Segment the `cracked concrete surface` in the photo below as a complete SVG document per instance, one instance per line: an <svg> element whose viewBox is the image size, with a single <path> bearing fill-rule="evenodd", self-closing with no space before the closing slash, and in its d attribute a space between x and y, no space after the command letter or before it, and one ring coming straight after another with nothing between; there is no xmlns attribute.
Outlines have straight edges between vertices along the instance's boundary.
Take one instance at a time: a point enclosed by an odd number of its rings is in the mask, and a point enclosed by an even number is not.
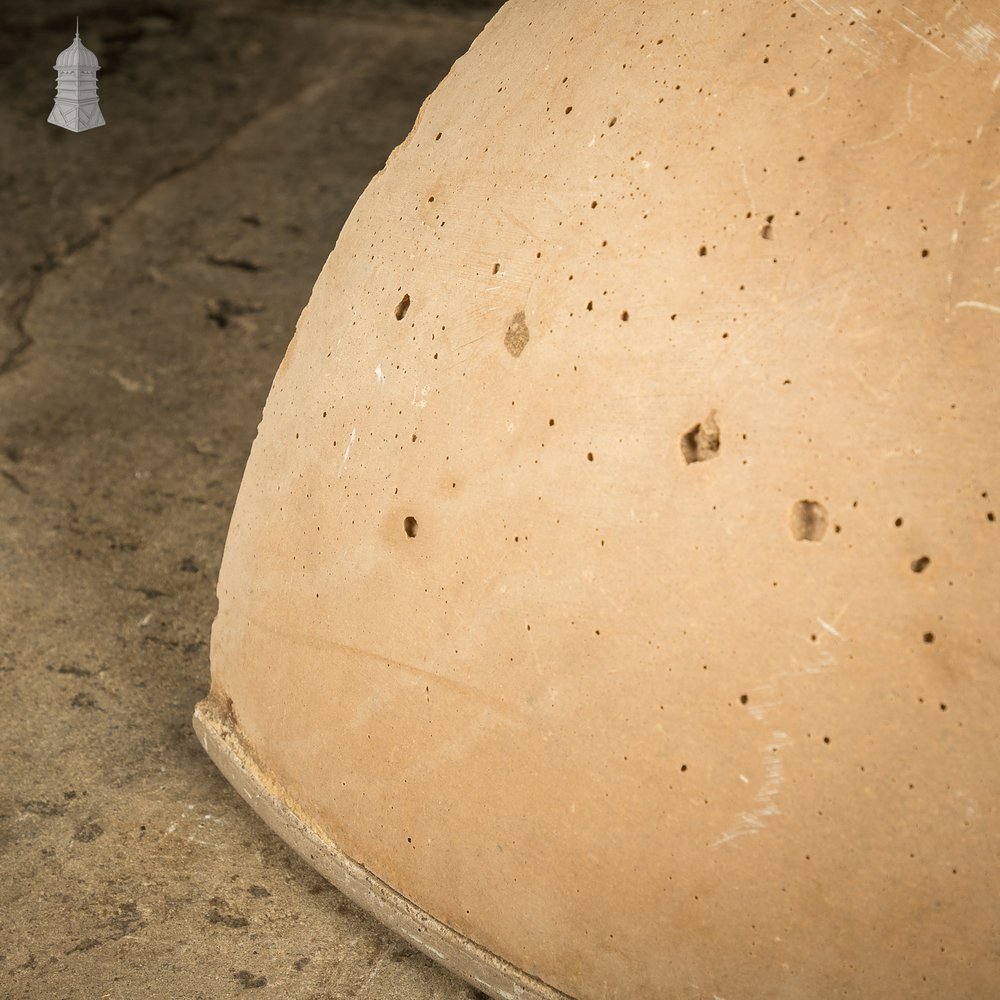
<svg viewBox="0 0 1000 1000"><path fill-rule="evenodd" d="M408 130L420 104L492 13L490 5L377 3L206 3L190 0L132 5L54 2L5 7L0 17L0 215L6 224L0 249L0 734L0 995L6 997L222 997L243 994L317 998L466 998L477 994L362 915L270 834L217 773L192 736L190 710L208 688L208 634L215 609L214 584L232 505L268 386L313 283L356 197ZM84 41L101 60L100 95L108 127L77 135L46 124L54 89L53 57L69 43L77 11Z"/></svg>

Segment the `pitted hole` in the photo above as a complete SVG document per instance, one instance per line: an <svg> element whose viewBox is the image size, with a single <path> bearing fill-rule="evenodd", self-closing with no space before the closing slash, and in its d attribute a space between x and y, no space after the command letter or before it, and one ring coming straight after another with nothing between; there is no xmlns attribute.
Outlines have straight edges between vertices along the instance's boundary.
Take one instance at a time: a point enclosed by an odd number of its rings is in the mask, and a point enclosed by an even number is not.
<svg viewBox="0 0 1000 1000"><path fill-rule="evenodd" d="M693 427L680 438L680 445L683 456L687 464L704 461L716 457L720 449L720 430L715 417L717 412L713 410L705 420Z"/></svg>
<svg viewBox="0 0 1000 1000"><path fill-rule="evenodd" d="M412 516L408 516L404 518L403 525L406 536L410 538L415 538L417 533L417 520Z"/></svg>
<svg viewBox="0 0 1000 1000"><path fill-rule="evenodd" d="M530 338L526 324L524 311L520 310L513 317L504 336L504 344L510 354L516 358L522 353Z"/></svg>
<svg viewBox="0 0 1000 1000"><path fill-rule="evenodd" d="M617 117L616 116L612 116L609 121L608 123L608 127L614 127L617 121Z"/></svg>
<svg viewBox="0 0 1000 1000"><path fill-rule="evenodd" d="M923 634L922 639L925 644L930 644L934 643L935 639L934 633L928 631Z"/></svg>
<svg viewBox="0 0 1000 1000"><path fill-rule="evenodd" d="M912 561L910 567L913 572L918 574L923 572L929 565L931 561L928 556L922 556Z"/></svg>
<svg viewBox="0 0 1000 1000"><path fill-rule="evenodd" d="M702 244L699 248L698 253L699 256L703 257L707 255L707 246Z"/></svg>
<svg viewBox="0 0 1000 1000"><path fill-rule="evenodd" d="M774 215L768 215L765 220L765 224L761 230L761 234L762 238L769 240L773 239L773 228L772 224L774 219Z"/></svg>
<svg viewBox="0 0 1000 1000"><path fill-rule="evenodd" d="M629 312L625 309L621 314L621 320L626 323L629 319Z"/></svg>
<svg viewBox="0 0 1000 1000"><path fill-rule="evenodd" d="M406 293L395 309L395 317L399 322L404 318L410 305L410 297L408 293Z"/></svg>
<svg viewBox="0 0 1000 1000"><path fill-rule="evenodd" d="M747 694L745 693L740 695L740 702L742 705L746 705L749 699Z"/></svg>
<svg viewBox="0 0 1000 1000"><path fill-rule="evenodd" d="M499 272L500 268L500 263L498 262L493 265L492 273L495 275Z"/></svg>
<svg viewBox="0 0 1000 1000"><path fill-rule="evenodd" d="M894 521L894 526L897 527L901 527L904 523L902 518L901 517L897 517Z"/></svg>
<svg viewBox="0 0 1000 1000"><path fill-rule="evenodd" d="M794 539L800 541L820 541L825 534L828 523L828 517L826 509L820 502L811 500L800 500L793 504L790 515L790 529Z"/></svg>
<svg viewBox="0 0 1000 1000"><path fill-rule="evenodd" d="M587 459L588 461L593 462L594 460L594 456L592 452L588 452L587 455Z"/></svg>

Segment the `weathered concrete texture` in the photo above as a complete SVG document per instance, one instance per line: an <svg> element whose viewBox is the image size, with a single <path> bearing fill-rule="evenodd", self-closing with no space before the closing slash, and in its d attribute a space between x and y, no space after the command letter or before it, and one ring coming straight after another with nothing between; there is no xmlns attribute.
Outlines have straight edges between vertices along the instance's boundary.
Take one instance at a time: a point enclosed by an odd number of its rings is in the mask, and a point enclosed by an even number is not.
<svg viewBox="0 0 1000 1000"><path fill-rule="evenodd" d="M184 3L123 7L47 3L4 10L0 36L0 406L0 994L4 997L225 997L251 990L285 997L462 998L475 994L357 911L293 855L243 804L200 749L190 728L190 708L206 691L215 581L231 508L266 392L317 273L358 195L411 125L422 100L479 30L491 10L380 4L219 5ZM54 87L53 57L68 43L77 11L84 40L101 58L100 96L108 127L77 136L45 123Z"/></svg>

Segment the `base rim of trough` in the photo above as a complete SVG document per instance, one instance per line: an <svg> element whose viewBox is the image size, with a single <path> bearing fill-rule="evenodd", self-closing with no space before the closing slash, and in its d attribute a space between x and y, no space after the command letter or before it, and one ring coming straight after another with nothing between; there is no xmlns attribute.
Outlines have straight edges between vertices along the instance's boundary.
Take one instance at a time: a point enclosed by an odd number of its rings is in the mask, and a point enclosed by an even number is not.
<svg viewBox="0 0 1000 1000"><path fill-rule="evenodd" d="M228 700L214 691L196 706L192 722L199 742L221 773L258 815L288 845L331 884L378 921L439 964L496 1000L568 1000L572 998L530 975L429 914L344 853L336 844L305 820L274 780L268 780L230 714L220 707Z"/></svg>

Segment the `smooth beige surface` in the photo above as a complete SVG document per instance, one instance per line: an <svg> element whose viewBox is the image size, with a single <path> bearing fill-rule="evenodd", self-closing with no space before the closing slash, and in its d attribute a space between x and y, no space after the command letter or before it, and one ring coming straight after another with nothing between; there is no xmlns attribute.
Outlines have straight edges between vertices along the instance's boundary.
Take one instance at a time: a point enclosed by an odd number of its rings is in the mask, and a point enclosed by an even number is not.
<svg viewBox="0 0 1000 1000"><path fill-rule="evenodd" d="M213 640L213 691L287 803L344 853L436 919L550 986L578 997L985 997L997 983L1000 714L1000 443L1000 287L1000 17L990 3L856 6L828 3L715 7L584 1L508 3L425 106L412 133L358 203L316 285L270 395L229 532Z"/></svg>

